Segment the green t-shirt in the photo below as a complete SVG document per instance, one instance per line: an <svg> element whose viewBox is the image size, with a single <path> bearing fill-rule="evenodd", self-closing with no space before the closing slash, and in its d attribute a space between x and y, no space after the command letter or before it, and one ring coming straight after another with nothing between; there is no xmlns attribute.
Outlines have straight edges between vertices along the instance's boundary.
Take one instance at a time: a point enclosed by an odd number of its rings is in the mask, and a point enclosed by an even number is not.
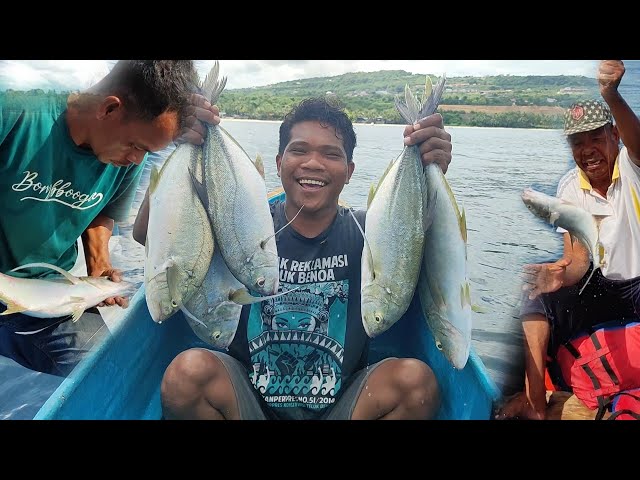
<svg viewBox="0 0 640 480"><path fill-rule="evenodd" d="M76 146L69 133L65 118L67 95L54 93L47 94L40 91L22 92L8 91L0 93L0 272L6 273L17 266L35 262L47 262L68 270L72 268L77 258L77 240L97 215L101 213L117 221L127 220L146 157L139 166L118 167L100 162L95 155ZM44 277L58 274L54 270L35 269L12 272L13 276L30 277Z"/></svg>

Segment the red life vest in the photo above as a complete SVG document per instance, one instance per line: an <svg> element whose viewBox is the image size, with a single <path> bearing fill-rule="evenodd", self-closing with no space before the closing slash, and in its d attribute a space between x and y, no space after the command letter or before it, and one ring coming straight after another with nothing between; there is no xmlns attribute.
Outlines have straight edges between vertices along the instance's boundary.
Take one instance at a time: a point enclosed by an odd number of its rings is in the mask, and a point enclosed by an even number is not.
<svg viewBox="0 0 640 480"><path fill-rule="evenodd" d="M605 409L612 405L620 405L620 409L640 413L640 391L630 392L640 388L640 323L635 322L624 325L601 328L590 334L580 335L559 347L556 357L556 361L562 373L564 382L572 388L574 394L590 409L600 408L598 417L602 417ZM617 395L622 392L628 392L631 394Z"/></svg>

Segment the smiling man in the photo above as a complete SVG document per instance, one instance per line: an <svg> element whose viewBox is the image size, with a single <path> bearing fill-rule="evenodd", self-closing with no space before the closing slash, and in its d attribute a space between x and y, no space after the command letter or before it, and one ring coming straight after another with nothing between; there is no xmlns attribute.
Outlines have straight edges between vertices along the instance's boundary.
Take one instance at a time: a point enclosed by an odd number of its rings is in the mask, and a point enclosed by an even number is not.
<svg viewBox="0 0 640 480"><path fill-rule="evenodd" d="M18 277L39 278L60 275L51 269L33 268L10 272L16 267L30 263L49 263L66 270L72 269L77 259L77 239L82 236L88 274L92 276L108 276L115 281L120 281L120 273L112 268L108 247L115 221L127 220L147 153L164 148L178 136L187 116L199 110L191 110L191 96L198 83L198 77L192 60L122 60L102 79L89 89L69 95L39 90L25 91L7 91L0 94L0 213L0 272ZM12 305L10 313L0 316L0 353L31 369L55 375L66 376L87 351L108 332L99 314L88 312L74 324L69 318L43 319L20 314L24 306ZM105 300L105 304L126 306L127 298L118 297ZM0 304L0 312L5 311L5 299ZM210 119L217 110L202 118Z"/></svg>
<svg viewBox="0 0 640 480"><path fill-rule="evenodd" d="M279 130L279 146L276 163L287 199L271 204L280 263L280 291L295 290L277 298L243 307L238 329L227 353L197 348L180 353L167 368L162 382L161 393L164 417L169 419L427 419L434 416L440 404L440 390L433 371L422 361L411 358L388 358L368 366L369 339L363 327L360 304L361 262L364 239L353 217L364 227L366 211L353 212L338 203L339 197L354 171L353 153L356 146L356 134L347 114L329 99L312 98L303 101L285 116ZM405 128L404 144L418 146L423 164L437 162L445 173L451 158L451 137L444 129L442 117L435 113ZM145 226L136 237L144 239Z"/></svg>
<svg viewBox="0 0 640 480"><path fill-rule="evenodd" d="M604 248L605 262L601 270L597 270L580 295L580 290L585 284L593 267L585 247L564 230L558 229L564 236L564 257L556 262L525 266L526 282L521 314L525 338L526 381L525 391L514 396L502 409L498 418L518 416L533 419L547 419L545 375L548 354L550 379L558 389L572 391L596 416L595 409L599 407L599 414L610 408L619 393L640 387L640 329L637 322L640 318L640 121L617 90L626 69L621 61L609 60L600 62L598 74L601 96L606 101L592 100L576 103L566 111L564 129L576 166L560 180L557 192L558 197L595 215L599 222L599 239ZM636 391L637 403L630 409L640 414L640 395Z"/></svg>

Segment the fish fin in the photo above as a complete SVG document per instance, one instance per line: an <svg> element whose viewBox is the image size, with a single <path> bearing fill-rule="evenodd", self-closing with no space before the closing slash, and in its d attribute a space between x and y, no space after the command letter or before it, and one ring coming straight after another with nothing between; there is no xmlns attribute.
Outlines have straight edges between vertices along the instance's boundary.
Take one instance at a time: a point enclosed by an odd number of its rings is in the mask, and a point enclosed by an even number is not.
<svg viewBox="0 0 640 480"><path fill-rule="evenodd" d="M256 157L254 164L255 165L257 170L263 179L264 180L265 179L265 175L264 164L261 154L257 154Z"/></svg>
<svg viewBox="0 0 640 480"><path fill-rule="evenodd" d="M429 286L431 295L434 303L439 310L446 306L446 302L444 296L441 291L436 282L429 282Z"/></svg>
<svg viewBox="0 0 640 480"><path fill-rule="evenodd" d="M151 167L149 183L149 191L150 193L154 193L156 189L159 182L160 177L160 173L156 165L152 165Z"/></svg>
<svg viewBox="0 0 640 480"><path fill-rule="evenodd" d="M422 108L419 113L419 117L418 120L435 113L440 103L446 82L446 74L443 73L435 87L431 91L428 96L422 103Z"/></svg>
<svg viewBox="0 0 640 480"><path fill-rule="evenodd" d="M19 313L27 310L27 308L14 301L7 299L0 295L0 300L5 304L7 308L4 312L0 313L0 315L7 315L15 313Z"/></svg>
<svg viewBox="0 0 640 480"><path fill-rule="evenodd" d="M374 262L373 264L373 257L371 249L364 231L358 221L353 212L353 209L349 209L349 211L351 215L359 230L363 237L365 246L364 245L364 250L366 250L366 253L369 260L369 262L373 269ZM373 275L373 270L372 273Z"/></svg>
<svg viewBox="0 0 640 480"><path fill-rule="evenodd" d="M424 98L418 100L417 96L412 93L409 86L405 84L404 99L404 104L399 96L397 94L394 99L394 103L397 110L400 115L408 124L412 124L423 118L435 113L440 102L446 81L446 75L443 74L434 89L430 78L426 75L426 81L425 85Z"/></svg>
<svg viewBox="0 0 640 480"><path fill-rule="evenodd" d="M485 308L475 304L473 304L472 303L471 308L473 312L482 314L487 313L487 310Z"/></svg>
<svg viewBox="0 0 640 480"><path fill-rule="evenodd" d="M218 100L220 95L225 88L227 79L223 77L218 81L219 69L219 62L216 60L213 67L206 76L201 86L202 94L211 104L215 104Z"/></svg>
<svg viewBox="0 0 640 480"><path fill-rule="evenodd" d="M463 207L460 212L459 221L460 230L463 240L466 245L468 236L467 235L466 216L465 212L464 207Z"/></svg>
<svg viewBox="0 0 640 480"><path fill-rule="evenodd" d="M84 311L88 308L83 297L72 297L70 298L74 305L72 311L72 322L75 323L83 315Z"/></svg>
<svg viewBox="0 0 640 480"><path fill-rule="evenodd" d="M37 262L39 263L31 263L19 266L11 270L12 272L15 271L33 267L44 268L50 269L56 271L65 277L71 283L75 285L79 284L81 281L81 279L73 275L67 271L57 266L47 263Z"/></svg>
<svg viewBox="0 0 640 480"><path fill-rule="evenodd" d="M189 166L188 171L190 175L192 182L193 187L200 201L207 212L209 211L209 198L206 190L203 183L199 182Z"/></svg>
<svg viewBox="0 0 640 480"><path fill-rule="evenodd" d="M433 89L433 84L429 75L426 75L425 83L425 87L423 101L427 99L431 96Z"/></svg>
<svg viewBox="0 0 640 480"><path fill-rule="evenodd" d="M186 307L182 304L179 304L179 308L183 313L184 315L190 319L206 328L206 324L200 320L188 311Z"/></svg>
<svg viewBox="0 0 640 480"><path fill-rule="evenodd" d="M367 202L367 208L369 207L375 195L375 193L377 189L375 184L373 182L370 187Z"/></svg>
<svg viewBox="0 0 640 480"><path fill-rule="evenodd" d="M245 288L240 288L229 293L229 300L237 304L242 305L246 305L264 301L278 297L297 290L302 287L298 286L298 287L276 294L268 296L256 297L250 295L249 291Z"/></svg>

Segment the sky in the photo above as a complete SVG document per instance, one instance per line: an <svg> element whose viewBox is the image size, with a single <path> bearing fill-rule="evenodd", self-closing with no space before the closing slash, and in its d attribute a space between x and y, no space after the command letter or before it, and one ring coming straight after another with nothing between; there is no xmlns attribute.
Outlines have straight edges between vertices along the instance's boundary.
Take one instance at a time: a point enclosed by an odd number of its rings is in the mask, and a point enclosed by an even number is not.
<svg viewBox="0 0 640 480"><path fill-rule="evenodd" d="M268 85L286 81L308 78L334 76L352 72L369 72L383 70L403 70L415 74L447 75L447 77L501 75L580 75L595 78L598 61L594 60L221 60L220 65L220 75L227 77L227 89L243 88ZM60 91L79 90L91 86L108 72L116 60L0 60L0 90L12 89L25 90L37 88ZM201 78L205 76L216 60L196 60L196 65Z"/></svg>

